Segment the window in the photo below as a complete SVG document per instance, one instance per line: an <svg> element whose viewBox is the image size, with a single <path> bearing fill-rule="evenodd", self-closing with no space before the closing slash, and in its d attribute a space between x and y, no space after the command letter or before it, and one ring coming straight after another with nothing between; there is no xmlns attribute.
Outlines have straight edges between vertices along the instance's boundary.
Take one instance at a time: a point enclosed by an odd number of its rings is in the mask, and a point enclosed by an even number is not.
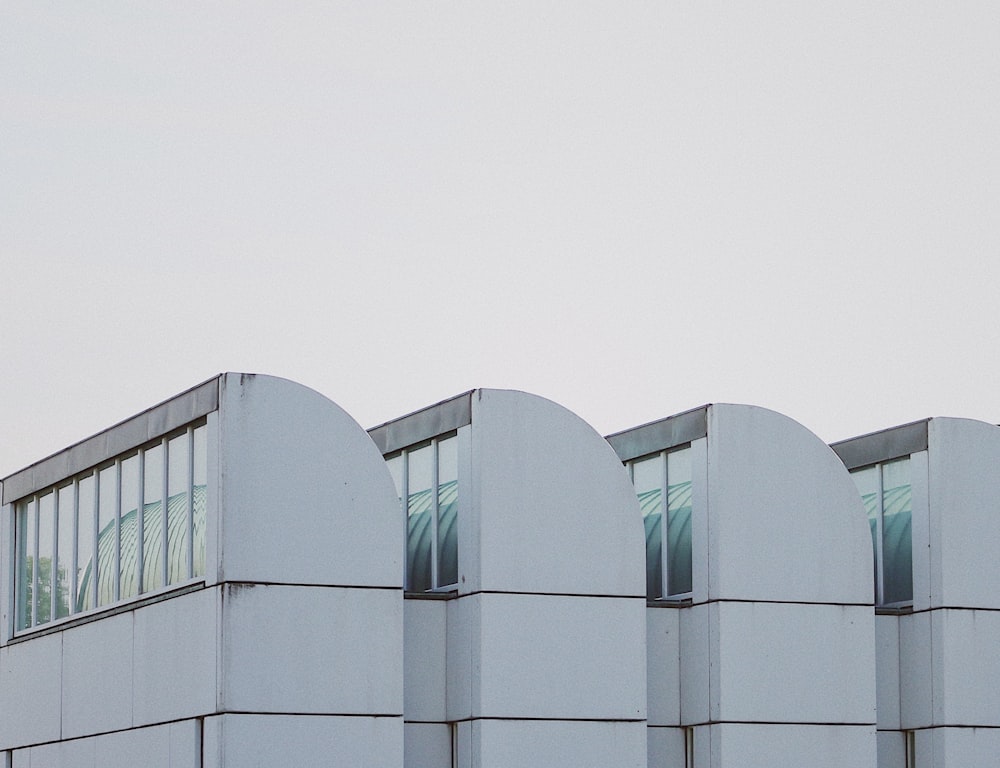
<svg viewBox="0 0 1000 768"><path fill-rule="evenodd" d="M862 496L868 516L872 535L875 578L874 589L876 605L888 605L912 602L911 470L909 457L857 469L851 473Z"/></svg>
<svg viewBox="0 0 1000 768"><path fill-rule="evenodd" d="M16 630L28 629L205 575L205 527L207 472L206 428L203 424L190 427L15 502Z"/></svg>
<svg viewBox="0 0 1000 768"><path fill-rule="evenodd" d="M457 450L457 436L439 437L403 450L386 460L395 482L400 501L407 499L403 509L406 521L406 555L405 590L417 592L429 591L454 585L458 582L457 539L458 496Z"/></svg>
<svg viewBox="0 0 1000 768"><path fill-rule="evenodd" d="M675 450L663 451L631 461L627 464L641 507L645 527L647 574L647 598L652 600L684 595L692 591L691 492L691 452L689 446Z"/></svg>

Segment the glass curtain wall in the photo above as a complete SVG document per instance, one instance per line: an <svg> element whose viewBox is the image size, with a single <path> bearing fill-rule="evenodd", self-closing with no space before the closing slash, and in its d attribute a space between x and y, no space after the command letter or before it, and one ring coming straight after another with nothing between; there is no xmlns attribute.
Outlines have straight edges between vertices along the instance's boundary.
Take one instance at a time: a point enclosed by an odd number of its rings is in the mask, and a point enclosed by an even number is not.
<svg viewBox="0 0 1000 768"><path fill-rule="evenodd" d="M653 600L684 595L692 591L691 496L691 457L690 446L675 450L664 451L632 461L627 464L639 500L645 526L647 575L647 598Z"/></svg>
<svg viewBox="0 0 1000 768"><path fill-rule="evenodd" d="M15 628L19 631L125 600L204 575L207 461L205 424L194 425L159 441L15 502Z"/></svg>
<svg viewBox="0 0 1000 768"><path fill-rule="evenodd" d="M457 536L458 506L457 437L453 434L404 449L387 460L405 516L407 528L405 586L407 591L421 592L450 587L458 582Z"/></svg>
<svg viewBox="0 0 1000 768"><path fill-rule="evenodd" d="M889 605L911 602L913 597L912 580L912 510L911 506L912 488L910 457L856 469L851 474L861 494L868 516L872 536L875 579L874 588L876 605Z"/></svg>

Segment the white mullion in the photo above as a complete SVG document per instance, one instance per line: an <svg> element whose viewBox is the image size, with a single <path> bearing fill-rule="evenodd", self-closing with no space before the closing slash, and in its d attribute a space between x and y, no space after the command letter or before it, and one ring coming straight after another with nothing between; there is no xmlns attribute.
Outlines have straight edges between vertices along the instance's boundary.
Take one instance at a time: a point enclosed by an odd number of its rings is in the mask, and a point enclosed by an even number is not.
<svg viewBox="0 0 1000 768"><path fill-rule="evenodd" d="M31 516L31 523L34 531L33 542L32 565L32 590L30 627L37 625L37 617L39 573L39 513L40 507L38 495L34 495L30 507L32 511Z"/></svg>
<svg viewBox="0 0 1000 768"><path fill-rule="evenodd" d="M139 450L138 456L137 506L136 510L137 544L136 566L138 571L137 594L143 594L145 590L144 577L144 548L145 530L144 507L145 485L145 450Z"/></svg>
<svg viewBox="0 0 1000 768"><path fill-rule="evenodd" d="M114 549L113 602L118 602L120 598L121 552L121 518L122 496L122 459L115 459L115 545Z"/></svg>
<svg viewBox="0 0 1000 768"><path fill-rule="evenodd" d="M99 595L98 583L99 579L99 568L100 562L98 544L99 546L100 522L100 471L95 467L93 472L94 482L94 494L92 514L92 555L91 566L92 570L91 585L91 607L95 609L98 605Z"/></svg>
<svg viewBox="0 0 1000 768"><path fill-rule="evenodd" d="M193 498L194 488L193 484L194 464L194 427L187 427L187 433L186 492L187 499L186 516L187 524L186 567L186 575L188 579L194 577L193 563L194 545L194 521L193 516L194 502Z"/></svg>
<svg viewBox="0 0 1000 768"><path fill-rule="evenodd" d="M431 443L431 502L432 524L431 557L431 588L435 589L439 587L438 560L438 514L439 510L438 495L438 439L434 438Z"/></svg>
<svg viewBox="0 0 1000 768"><path fill-rule="evenodd" d="M72 500L73 507L72 516L72 545L70 569L70 597L69 614L71 615L77 612L78 589L77 580L79 552L78 554L79 530L79 478L74 478Z"/></svg>
<svg viewBox="0 0 1000 768"><path fill-rule="evenodd" d="M668 451L660 452L661 468L661 582L662 598L666 598L670 595L669 566L672 555L669 551L669 539L668 534L669 518L668 514L669 500Z"/></svg>
<svg viewBox="0 0 1000 768"><path fill-rule="evenodd" d="M164 436L161 441L162 466L161 470L161 497L160 501L161 519L161 548L162 552L161 563L161 585L165 588L168 584L168 575L169 571L168 562L169 558L168 539L168 511L167 507L168 499L168 474L169 468L168 439Z"/></svg>
<svg viewBox="0 0 1000 768"><path fill-rule="evenodd" d="M50 621L56 620L57 616L58 579L57 575L59 563L59 490L56 486L51 491L53 497L52 514L52 524L53 538L52 555L50 569Z"/></svg>
<svg viewBox="0 0 1000 768"><path fill-rule="evenodd" d="M883 551L884 531L883 515L884 511L884 498L883 465L879 463L876 467L877 482L876 501L877 505L876 524L876 606L884 603L885 586L884 581L884 555Z"/></svg>
<svg viewBox="0 0 1000 768"><path fill-rule="evenodd" d="M410 570L409 555L409 464L408 451L404 450L401 452L402 462L401 475L403 522L404 526L403 549L404 577L404 589L409 589L411 585L408 582L408 577Z"/></svg>

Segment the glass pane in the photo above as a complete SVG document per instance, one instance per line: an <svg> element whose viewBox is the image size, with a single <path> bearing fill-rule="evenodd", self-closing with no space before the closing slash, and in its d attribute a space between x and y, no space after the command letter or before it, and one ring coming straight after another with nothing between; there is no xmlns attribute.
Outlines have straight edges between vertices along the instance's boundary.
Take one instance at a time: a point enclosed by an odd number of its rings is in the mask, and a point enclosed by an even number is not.
<svg viewBox="0 0 1000 768"><path fill-rule="evenodd" d="M691 527L692 508L691 499L692 490L691 451L687 448L667 454L668 500L667 562L668 572L668 586L670 595L686 594L692 590L692 550Z"/></svg>
<svg viewBox="0 0 1000 768"><path fill-rule="evenodd" d="M143 591L157 590L163 586L162 572L163 566L162 554L163 546L163 521L161 500L163 492L163 465L164 455L162 446L158 445L144 451L143 514ZM124 543L121 556L125 556Z"/></svg>
<svg viewBox="0 0 1000 768"><path fill-rule="evenodd" d="M56 618L62 618L69 615L72 601L73 575L73 557L75 537L74 524L74 485L69 485L58 490L58 537L56 583Z"/></svg>
<svg viewBox="0 0 1000 768"><path fill-rule="evenodd" d="M110 466L100 471L98 478L99 482L98 541L98 606L109 605L115 601L115 578L117 571L117 532L116 525L117 503L117 475L115 466Z"/></svg>
<svg viewBox="0 0 1000 768"><path fill-rule="evenodd" d="M432 588L431 573L431 546L433 530L431 518L432 504L431 491L432 457L432 449L429 445L408 453L407 554L407 571L406 588L412 591L425 591Z"/></svg>
<svg viewBox="0 0 1000 768"><path fill-rule="evenodd" d="M92 475L80 480L78 493L77 546L76 601L76 612L88 610L93 607L94 568L93 557L95 530L95 481Z"/></svg>
<svg viewBox="0 0 1000 768"><path fill-rule="evenodd" d="M662 454L653 457L633 462L631 466L633 482L643 516L645 531L646 547L647 599L657 599L663 597L662 506L663 460Z"/></svg>
<svg viewBox="0 0 1000 768"><path fill-rule="evenodd" d="M168 538L167 579L169 585L189 579L188 560L189 543L188 528L189 512L188 508L189 456L188 436L186 433L168 441L168 492L167 512Z"/></svg>
<svg viewBox="0 0 1000 768"><path fill-rule="evenodd" d="M30 501L23 501L16 504L17 574L17 614L16 629L25 629L33 625L32 605L35 540L35 523L34 504Z"/></svg>
<svg viewBox="0 0 1000 768"><path fill-rule="evenodd" d="M884 603L893 603L912 600L912 573L911 490L910 463L908 458L884 464L882 468L883 490L883 549L884 579Z"/></svg>
<svg viewBox="0 0 1000 768"><path fill-rule="evenodd" d="M120 573L119 598L124 599L136 596L139 592L138 514L139 494L139 461L137 453L121 462L120 535Z"/></svg>
<svg viewBox="0 0 1000 768"><path fill-rule="evenodd" d="M452 585L458 583L458 569L457 556L458 552L457 529L458 500L457 449L457 437L451 437L438 442L438 586Z"/></svg>
<svg viewBox="0 0 1000 768"><path fill-rule="evenodd" d="M52 615L52 593L55 523L54 493L50 492L38 498L39 515L38 530L38 550L37 573L34 581L37 592L34 621L35 626L51 621Z"/></svg>
<svg viewBox="0 0 1000 768"><path fill-rule="evenodd" d="M877 596L878 571L876 554L878 547L878 525L879 507L878 486L879 476L877 467L873 466L851 472L851 475L861 495L868 518L872 537L873 571L874 575L873 594Z"/></svg>
<svg viewBox="0 0 1000 768"><path fill-rule="evenodd" d="M193 430L193 442L192 446L193 456L193 571L195 577L204 576L205 572L205 541L206 519L207 489L207 427L203 425Z"/></svg>

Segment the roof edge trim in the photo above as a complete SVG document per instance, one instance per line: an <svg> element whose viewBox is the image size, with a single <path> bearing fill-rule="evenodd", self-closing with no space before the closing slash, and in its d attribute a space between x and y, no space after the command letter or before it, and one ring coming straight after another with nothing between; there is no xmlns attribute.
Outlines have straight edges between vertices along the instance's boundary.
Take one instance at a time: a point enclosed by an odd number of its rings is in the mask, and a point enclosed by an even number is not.
<svg viewBox="0 0 1000 768"><path fill-rule="evenodd" d="M471 424L472 396L475 390L471 390L388 422L383 423L368 430L369 435L383 455L389 454L406 447Z"/></svg>

